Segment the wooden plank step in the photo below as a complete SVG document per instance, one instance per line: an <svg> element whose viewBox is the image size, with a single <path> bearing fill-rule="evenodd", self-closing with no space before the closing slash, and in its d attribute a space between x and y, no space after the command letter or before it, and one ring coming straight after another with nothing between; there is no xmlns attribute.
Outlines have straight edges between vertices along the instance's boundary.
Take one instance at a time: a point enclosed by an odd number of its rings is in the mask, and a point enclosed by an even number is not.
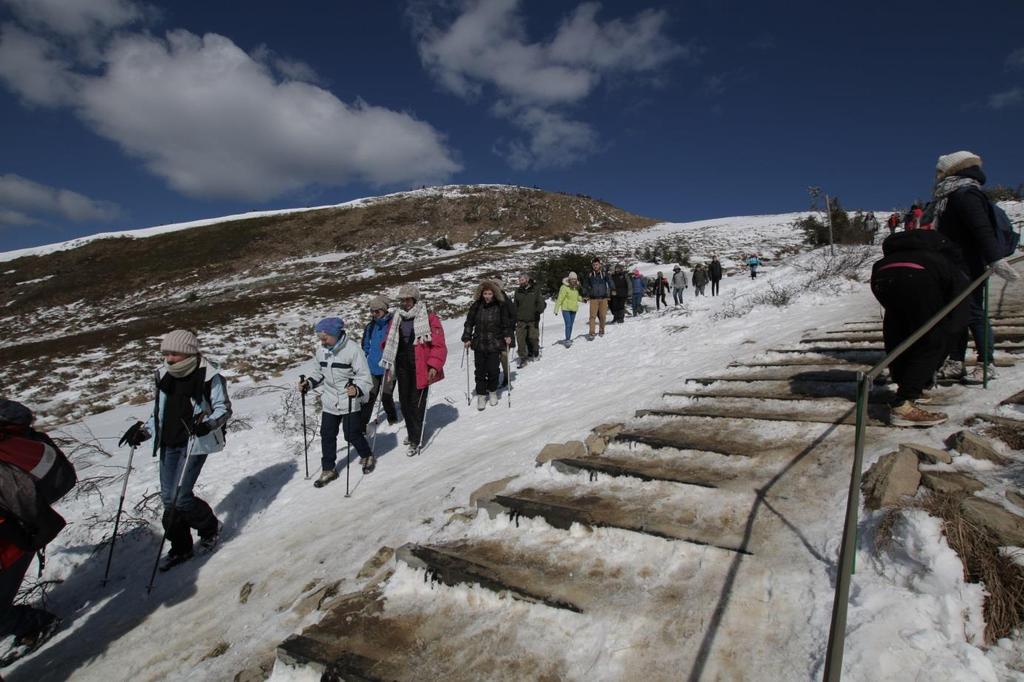
<svg viewBox="0 0 1024 682"><path fill-rule="evenodd" d="M712 385L695 389L670 391L663 393L663 397L680 397L700 399L709 398L756 398L788 401L797 400L839 399L845 401L857 401L857 383L790 381L759 381L746 383L726 382L722 386ZM869 403L887 403L894 398L894 390L889 387L875 384L869 392Z"/></svg>
<svg viewBox="0 0 1024 682"><path fill-rule="evenodd" d="M800 352L823 353L840 353L874 351L884 353L884 345L880 342L871 342L851 343L847 345L840 345L838 340L836 345L825 345L818 342L811 342L819 344L814 346L809 345L804 349L772 349L767 352L776 352L787 353ZM996 341L995 350L1013 353L1024 349L1024 344L1013 342L1001 342Z"/></svg>
<svg viewBox="0 0 1024 682"><path fill-rule="evenodd" d="M550 460L550 464L563 473L571 474L581 471L603 474L615 477L629 477L644 481L661 481L679 483L709 488L718 488L722 478L714 475L708 480L707 471L702 471L700 475L696 475L692 468L688 467L685 459L677 457L670 460L635 457L627 453L625 457L618 457L602 455L592 455L585 458L563 458Z"/></svg>
<svg viewBox="0 0 1024 682"><path fill-rule="evenodd" d="M710 403L703 401L697 404L676 407L645 410L637 412L637 416L686 416L720 418L739 418L769 421L783 421L833 424L854 425L857 420L853 405L837 414L836 411L822 412L790 407L784 405L777 408L770 407L770 401L757 400L749 401L744 400L744 405L738 408L732 404ZM869 404L867 425L883 426L887 424L888 410L887 406L876 404Z"/></svg>
<svg viewBox="0 0 1024 682"><path fill-rule="evenodd" d="M790 367L771 367L746 371L687 378L686 383L692 383L708 384L716 382L788 381L807 381L831 383L857 382L857 372L866 372L871 368L867 365L840 366L816 365Z"/></svg>
<svg viewBox="0 0 1024 682"><path fill-rule="evenodd" d="M556 528L569 529L575 522L590 527L613 528L749 554L755 543L745 536L746 515L754 504L754 494L711 489L674 483L650 482L642 486L613 483L606 485L581 485L571 482L559 486L531 487L496 495L486 508L491 512L502 510L524 516L542 518Z"/></svg>
<svg viewBox="0 0 1024 682"><path fill-rule="evenodd" d="M977 413L975 416L979 419L989 422L996 425L1024 430L1024 420L1011 418L998 415L983 413Z"/></svg>
<svg viewBox="0 0 1024 682"><path fill-rule="evenodd" d="M801 339L799 343L822 343L845 342L856 343L869 342L883 342L883 336L881 332L867 332L865 333L830 334L825 336L809 337ZM1024 332L1013 328L1002 330L996 326L993 331L997 348L1001 345L1024 342Z"/></svg>
<svg viewBox="0 0 1024 682"><path fill-rule="evenodd" d="M852 354L839 354L838 356L812 355L801 356L802 350L788 351L786 356L776 359L756 359L730 362L728 368L767 368L832 366L855 369L863 367L865 372L873 366L864 362L862 358L857 358ZM993 364L998 367L1011 367L1015 365L1015 360L1005 356L997 356ZM883 353L872 352L873 357L878 358L869 362L876 362L884 357ZM977 364L976 360L968 358L965 364L972 367Z"/></svg>
<svg viewBox="0 0 1024 682"><path fill-rule="evenodd" d="M840 329L833 329L823 330L824 333L830 335L838 335L854 333L871 333L869 332L881 333L883 330L881 323L869 323L862 326L853 326ZM1024 318L1010 318L1006 319L995 319L990 322L994 328L1008 328L1008 330L1013 330L1017 328L1024 327ZM862 323L849 323L859 325Z"/></svg>
<svg viewBox="0 0 1024 682"><path fill-rule="evenodd" d="M652 447L715 453L732 457L762 459L791 457L799 454L824 434L829 434L829 440L852 444L853 429L831 425L810 423L780 422L770 435L764 435L764 424L760 420L730 417L731 422L725 427L720 419L711 417L682 415L669 417L648 416L633 423L615 437L615 441L622 443L641 443Z"/></svg>
<svg viewBox="0 0 1024 682"><path fill-rule="evenodd" d="M506 679L566 679L568 656L552 660L550 653L539 654L532 639L521 634L539 630L560 651L572 651L573 633L550 627L534 611L509 608L510 599L476 600L471 604L451 588L426 585L387 593L384 585L345 596L330 606L320 622L289 638L277 648L278 661L296 670L301 679L390 681L427 679L460 682L495 678L495 667L501 668Z"/></svg>
<svg viewBox="0 0 1024 682"><path fill-rule="evenodd" d="M581 595L571 594L564 587L566 583L566 567L558 563L550 552L540 557L511 552L500 542L465 539L442 545L423 545L409 543L396 550L396 557L411 567L425 570L433 577L446 585L475 584L498 593L507 592L517 599L580 613L585 609L578 603Z"/></svg>

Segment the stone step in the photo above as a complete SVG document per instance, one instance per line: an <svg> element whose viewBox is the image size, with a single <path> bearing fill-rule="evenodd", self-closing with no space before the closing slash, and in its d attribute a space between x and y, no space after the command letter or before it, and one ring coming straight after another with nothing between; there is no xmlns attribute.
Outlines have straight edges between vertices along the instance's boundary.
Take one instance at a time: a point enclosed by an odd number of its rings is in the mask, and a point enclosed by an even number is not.
<svg viewBox="0 0 1024 682"><path fill-rule="evenodd" d="M467 538L440 545L423 545L411 543L401 546L396 553L397 558L413 568L425 570L435 579L447 585L475 584L498 593L506 592L518 599L579 613L593 603L593 592L581 594L571 588L571 581L567 580L568 566L560 563L558 555L550 551L529 555L522 551L514 551L502 542Z"/></svg>
<svg viewBox="0 0 1024 682"><path fill-rule="evenodd" d="M746 514L754 504L754 493L712 489L699 486L657 481L639 483L615 479L602 483L581 483L576 478L563 481L546 481L544 485L532 486L497 494L489 500L482 501L481 506L493 515L502 512L529 517L539 517L555 528L569 529L575 523L594 528L612 528L748 554L755 552L756 542L745 534Z"/></svg>

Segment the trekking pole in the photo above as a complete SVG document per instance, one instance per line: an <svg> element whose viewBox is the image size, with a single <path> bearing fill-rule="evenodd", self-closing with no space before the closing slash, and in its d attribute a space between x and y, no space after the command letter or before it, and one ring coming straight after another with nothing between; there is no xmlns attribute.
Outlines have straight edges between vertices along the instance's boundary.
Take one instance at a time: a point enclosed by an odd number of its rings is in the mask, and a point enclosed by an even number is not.
<svg viewBox="0 0 1024 682"><path fill-rule="evenodd" d="M375 407L372 411L374 424L374 432L370 444L372 452L375 446L375 442L380 423L379 424L380 411L382 407L382 392L383 394L385 384L384 377L382 377L381 385L375 398Z"/></svg>
<svg viewBox="0 0 1024 682"><path fill-rule="evenodd" d="M118 509L116 514L112 539L105 571L101 587L105 587L108 581L119 525L119 520L122 513L126 492L128 480L131 470L133 458L136 448L134 445L130 451L124 480L120 497Z"/></svg>
<svg viewBox="0 0 1024 682"><path fill-rule="evenodd" d="M543 349L544 327L542 318L538 318L539 334L538 358L542 357Z"/></svg>
<svg viewBox="0 0 1024 682"><path fill-rule="evenodd" d="M429 390L429 383L422 391L420 398L417 404L417 412L423 405L423 416L421 421L419 438L417 444L417 454L420 454L420 450L422 449L422 442L426 427L426 421L427 411L425 402L428 390Z"/></svg>
<svg viewBox="0 0 1024 682"><path fill-rule="evenodd" d="M469 364L470 363L466 362L467 389L467 406L470 406L472 398L471 399L470 369ZM469 348L464 348L464 358L468 357L469 353Z"/></svg>
<svg viewBox="0 0 1024 682"><path fill-rule="evenodd" d="M302 420L305 463L305 480L309 480L308 457L308 445L306 413L306 398L307 388L305 375L300 375L300 381L302 385L301 395L302 399Z"/></svg>
<svg viewBox="0 0 1024 682"><path fill-rule="evenodd" d="M345 496L346 498L350 497L350 491L349 487L350 477L350 456L351 444L348 438L346 436L346 465L345 469L346 473L346 489ZM348 394L348 412L344 419L348 419L352 412L352 396ZM346 385L346 389L354 384L351 378Z"/></svg>
<svg viewBox="0 0 1024 682"><path fill-rule="evenodd" d="M507 374L508 380L508 403L510 409L511 407L511 397L513 389L513 383L512 374L509 370Z"/></svg>
<svg viewBox="0 0 1024 682"><path fill-rule="evenodd" d="M189 443L186 452L186 456L182 463L180 475L178 475L167 524L163 531L159 548L152 571L150 581L147 587L147 594L150 594L154 586L156 574L159 566L159 562L167 536L167 528L173 528L175 522L176 506L183 480L197 440L188 423L183 418L183 422L189 434Z"/></svg>

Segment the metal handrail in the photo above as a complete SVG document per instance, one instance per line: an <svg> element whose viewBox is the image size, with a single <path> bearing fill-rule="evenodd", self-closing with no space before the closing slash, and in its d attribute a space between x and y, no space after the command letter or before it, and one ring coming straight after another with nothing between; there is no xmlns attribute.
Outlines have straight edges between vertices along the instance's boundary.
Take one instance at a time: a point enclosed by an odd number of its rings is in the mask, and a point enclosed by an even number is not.
<svg viewBox="0 0 1024 682"><path fill-rule="evenodd" d="M845 524L837 569L837 582L823 679L829 682L839 682L841 675L850 584L855 567L859 496L864 445L866 415L869 391L875 379L897 358L940 322L980 286L986 283L985 300L986 306L985 335L983 357L983 374L987 383L988 348L995 345L989 343L987 337L988 324L987 315L987 281L994 272L990 266L960 294L925 323L866 373L857 372L858 389L857 393L855 431L855 447ZM1024 260L1024 254L1008 259L1011 264Z"/></svg>

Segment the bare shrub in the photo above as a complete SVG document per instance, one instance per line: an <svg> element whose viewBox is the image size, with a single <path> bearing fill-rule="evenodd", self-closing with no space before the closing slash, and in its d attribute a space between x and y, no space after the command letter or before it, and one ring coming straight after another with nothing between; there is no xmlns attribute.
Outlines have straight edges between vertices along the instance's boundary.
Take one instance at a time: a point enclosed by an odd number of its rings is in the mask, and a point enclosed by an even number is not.
<svg viewBox="0 0 1024 682"><path fill-rule="evenodd" d="M739 296L734 293L713 316L713 320L717 321L742 317L748 314L752 309L754 304L750 299L744 300L744 297Z"/></svg>
<svg viewBox="0 0 1024 682"><path fill-rule="evenodd" d="M859 282L865 281L868 274L866 266L878 258L878 251L871 247L846 247L837 247L833 255L829 249L822 248L817 250L805 263L797 263L794 267L808 274L807 285L822 285L834 280L849 280Z"/></svg>
<svg viewBox="0 0 1024 682"><path fill-rule="evenodd" d="M784 307L789 305L797 296L801 289L799 286L787 286L779 284L774 281L769 281L765 287L751 298L751 302L755 305L768 305L776 307Z"/></svg>

